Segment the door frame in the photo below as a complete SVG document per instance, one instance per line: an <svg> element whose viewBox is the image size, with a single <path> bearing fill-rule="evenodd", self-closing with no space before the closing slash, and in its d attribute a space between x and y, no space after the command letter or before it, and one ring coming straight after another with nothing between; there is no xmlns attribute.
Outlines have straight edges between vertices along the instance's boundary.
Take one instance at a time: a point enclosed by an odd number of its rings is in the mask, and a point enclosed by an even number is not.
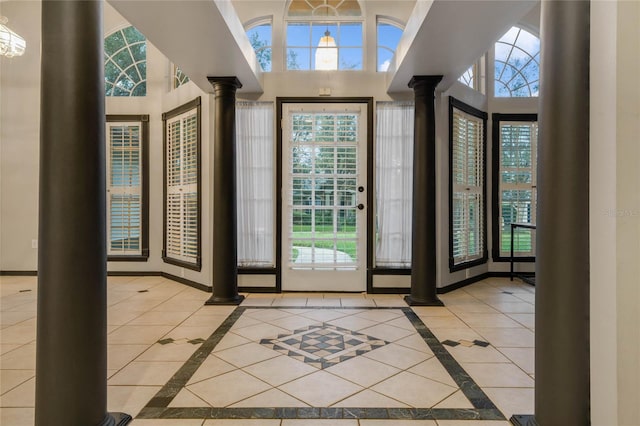
<svg viewBox="0 0 640 426"><path fill-rule="evenodd" d="M366 213L366 293L372 293L372 280L371 273L373 261L374 217L373 194L375 190L374 181L374 153L373 134L374 128L373 97L276 97L276 124L275 128L276 136L276 266L276 292L282 293L282 218L283 210L282 206L283 172L282 156L283 152L282 139L283 104L291 103L328 104L335 103L367 104L367 121L366 125L367 133L366 143L367 147L367 160L366 184L367 192L366 199L367 204Z"/></svg>

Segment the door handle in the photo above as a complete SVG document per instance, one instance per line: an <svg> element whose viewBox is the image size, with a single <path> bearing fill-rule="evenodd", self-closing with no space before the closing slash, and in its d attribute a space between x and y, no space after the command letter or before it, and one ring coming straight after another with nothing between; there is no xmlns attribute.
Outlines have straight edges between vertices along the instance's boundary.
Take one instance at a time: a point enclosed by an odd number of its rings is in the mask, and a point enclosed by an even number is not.
<svg viewBox="0 0 640 426"><path fill-rule="evenodd" d="M361 203L357 205L357 207L359 210L363 210L365 206L363 206L365 205Z"/></svg>
<svg viewBox="0 0 640 426"><path fill-rule="evenodd" d="M362 193L363 191L364 193L364 188L363 186L359 186L358 188L358 192Z"/></svg>

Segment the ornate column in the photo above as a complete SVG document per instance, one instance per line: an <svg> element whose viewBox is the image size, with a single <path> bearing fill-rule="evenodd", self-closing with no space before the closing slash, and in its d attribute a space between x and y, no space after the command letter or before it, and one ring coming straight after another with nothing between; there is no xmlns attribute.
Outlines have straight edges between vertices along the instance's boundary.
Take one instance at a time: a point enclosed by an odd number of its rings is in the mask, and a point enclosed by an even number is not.
<svg viewBox="0 0 640 426"><path fill-rule="evenodd" d="M41 118L39 200L39 228L35 422L37 426L57 424L100 425L125 425L132 419L123 413L107 414L106 220L105 103L103 68L103 4L98 1L44 1L42 5Z"/></svg>
<svg viewBox="0 0 640 426"><path fill-rule="evenodd" d="M436 157L435 146L436 142L435 131L435 89L443 76L414 76L409 83L409 87L414 90L415 98L414 144L413 175L412 254L411 294L405 297L405 301L411 306L444 306L436 294Z"/></svg>
<svg viewBox="0 0 640 426"><path fill-rule="evenodd" d="M235 116L236 90L242 87L241 82L235 77L209 77L215 93L215 121L214 144L213 185L213 295L205 304L210 305L236 305L242 302L244 296L238 295L237 276L237 210Z"/></svg>

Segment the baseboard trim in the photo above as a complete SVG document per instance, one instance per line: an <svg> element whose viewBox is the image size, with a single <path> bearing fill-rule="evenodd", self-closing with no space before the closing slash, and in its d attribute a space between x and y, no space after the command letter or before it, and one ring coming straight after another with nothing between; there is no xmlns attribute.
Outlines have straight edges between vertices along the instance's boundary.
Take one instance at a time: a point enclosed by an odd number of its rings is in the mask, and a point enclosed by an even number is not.
<svg viewBox="0 0 640 426"><path fill-rule="evenodd" d="M162 274L161 272L153 271L108 271L106 276L123 276L121 277L128 276L140 277L149 276L161 276Z"/></svg>
<svg viewBox="0 0 640 426"><path fill-rule="evenodd" d="M0 276L37 276L37 271L0 271Z"/></svg>
<svg viewBox="0 0 640 426"><path fill-rule="evenodd" d="M190 280L170 274L169 273L161 272L160 275L165 278L169 279L194 288L208 293L212 293L212 287Z"/></svg>

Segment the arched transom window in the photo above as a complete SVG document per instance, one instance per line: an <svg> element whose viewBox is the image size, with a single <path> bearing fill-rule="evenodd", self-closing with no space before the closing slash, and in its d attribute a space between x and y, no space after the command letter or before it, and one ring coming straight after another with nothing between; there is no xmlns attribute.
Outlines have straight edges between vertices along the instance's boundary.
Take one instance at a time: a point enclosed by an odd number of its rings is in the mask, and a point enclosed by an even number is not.
<svg viewBox="0 0 640 426"><path fill-rule="evenodd" d="M115 32L106 37L104 43L105 65L105 96L146 96L146 38L135 28L131 26Z"/></svg>
<svg viewBox="0 0 640 426"><path fill-rule="evenodd" d="M495 45L495 88L494 93L496 97L538 97L539 89L540 41L538 37L518 27L512 27Z"/></svg>
<svg viewBox="0 0 640 426"><path fill-rule="evenodd" d="M265 18L258 18L245 25L247 36L255 52L258 61L261 66L263 71L268 72L272 71L272 21L270 17Z"/></svg>
<svg viewBox="0 0 640 426"><path fill-rule="evenodd" d="M363 50L362 13L358 0L292 0L287 10L286 63L286 70L363 70Z"/></svg>

